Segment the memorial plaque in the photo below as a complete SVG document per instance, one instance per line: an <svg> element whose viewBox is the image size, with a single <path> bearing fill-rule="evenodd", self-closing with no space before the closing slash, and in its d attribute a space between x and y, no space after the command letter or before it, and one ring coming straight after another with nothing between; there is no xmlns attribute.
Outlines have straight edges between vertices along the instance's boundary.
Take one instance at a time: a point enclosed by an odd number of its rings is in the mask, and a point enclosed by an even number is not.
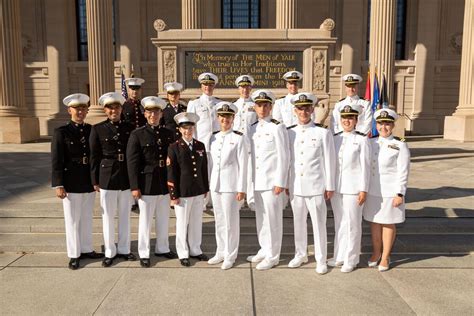
<svg viewBox="0 0 474 316"><path fill-rule="evenodd" d="M255 78L255 88L266 88L270 89L281 88L285 88L285 83L281 76L288 71L293 70L302 71L303 59L303 53L299 51L249 51L245 52L231 51L206 52L200 51L187 51L185 54L185 88L199 88L198 76L204 72L211 72L217 75L219 79L218 88L236 88L235 84L235 80L239 75L248 74Z"/></svg>

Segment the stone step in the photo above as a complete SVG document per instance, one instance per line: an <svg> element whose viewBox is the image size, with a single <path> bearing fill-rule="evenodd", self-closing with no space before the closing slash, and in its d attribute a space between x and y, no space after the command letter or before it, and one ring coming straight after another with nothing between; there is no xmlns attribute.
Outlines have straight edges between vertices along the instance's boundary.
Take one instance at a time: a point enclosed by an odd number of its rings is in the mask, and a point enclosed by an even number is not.
<svg viewBox="0 0 474 316"><path fill-rule="evenodd" d="M451 234L441 235L437 233L430 234L399 234L396 241L393 249L393 253L401 253L424 254L428 253L445 254L468 253L472 252L474 248L474 234ZM10 234L0 234L0 252L66 252L65 239L65 235L61 233L50 233ZM256 233L250 234L242 233L240 239L240 245L239 250L241 254L249 254L254 253L259 250ZM215 234L203 233L202 248L205 253L212 254L215 250ZM283 234L282 253L290 255L294 253L294 239L292 234ZM366 253L371 251L370 235L364 234L362 238L362 252ZM102 235L98 233L93 234L94 243L98 251L102 243ZM132 233L132 251L137 252L137 235ZM328 253L332 253L332 238L328 238ZM312 238L308 239L310 253L314 251L313 242ZM171 234L170 239L171 248L174 248L174 241L175 237ZM152 239L152 248L154 245L154 239Z"/></svg>
<svg viewBox="0 0 474 316"><path fill-rule="evenodd" d="M434 233L445 234L470 233L474 234L474 218L408 218L406 222L398 226L398 234L411 234ZM0 233L65 233L64 218L30 218L2 218L0 221ZM242 216L240 220L241 233L256 233L255 218ZM203 232L208 233L214 233L215 229L215 222L212 216L206 215L203 219ZM286 217L283 220L283 225L284 233L293 234L293 219ZM99 233L102 231L102 219L98 216L93 219L93 233ZM131 232L134 233L138 232L138 217L134 216L131 219ZM333 218L328 218L327 222L328 234L334 233L334 222ZM170 218L169 229L170 233L175 233L176 219L172 217ZM369 223L363 221L363 229L365 233L370 233ZM308 230L311 235L312 227L310 218L308 218ZM154 232L154 220L151 227Z"/></svg>

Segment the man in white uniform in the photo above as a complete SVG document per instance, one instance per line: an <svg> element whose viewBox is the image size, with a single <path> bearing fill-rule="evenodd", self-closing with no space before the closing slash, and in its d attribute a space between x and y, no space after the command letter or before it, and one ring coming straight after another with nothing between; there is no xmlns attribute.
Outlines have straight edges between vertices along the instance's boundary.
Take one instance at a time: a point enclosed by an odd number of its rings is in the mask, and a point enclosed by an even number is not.
<svg viewBox="0 0 474 316"><path fill-rule="evenodd" d="M255 108L258 119L251 127L249 133L253 171L254 195L255 203L257 232L260 249L256 255L246 258L251 262L257 263L256 270L267 270L278 264L280 255L282 239L282 219L284 190L287 186L289 162L288 143L288 137L285 126L278 121L271 118L271 111L274 100L274 94L267 90L258 90L252 94L252 99L256 103Z"/></svg>
<svg viewBox="0 0 474 316"><path fill-rule="evenodd" d="M307 214L310 213L313 226L315 257L317 263L316 272L324 275L327 271L327 237L326 226L327 210L325 201L332 197L335 187L334 175L335 171L335 156L333 138L328 130L314 123L311 118L317 98L312 94L308 93L299 93L290 100L295 108L295 112L298 118L298 124L288 127L288 133L290 148L290 169L289 184L290 200L294 217L295 257L289 263L289 268L296 268L307 262Z"/></svg>
<svg viewBox="0 0 474 316"><path fill-rule="evenodd" d="M289 71L283 75L283 78L286 82L286 88L289 90L287 95L276 100L272 112L272 117L277 120L288 126L292 125L297 124L298 120L296 115L293 110L293 106L290 101L292 97L298 93L298 85L301 81L303 77L302 73L298 71Z"/></svg>
<svg viewBox="0 0 474 316"><path fill-rule="evenodd" d="M254 108L254 103L251 98L250 94L254 83L254 78L249 75L240 75L235 81L235 83L238 88L240 97L233 102L238 110L235 117L233 125L233 129L247 135L250 125L256 121L256 116Z"/></svg>
<svg viewBox="0 0 474 316"><path fill-rule="evenodd" d="M249 153L245 137L242 132L232 130L232 125L237 108L233 103L223 101L217 104L217 113L221 127L220 131L214 133L211 139L211 160L212 162L210 184L210 192L212 196L215 219L217 249L216 250L216 255L207 262L210 264L217 264L223 261L221 268L226 270L232 267L237 257L238 251L240 230L239 223L239 211L246 192L247 172L247 164Z"/></svg>
<svg viewBox="0 0 474 316"><path fill-rule="evenodd" d="M338 101L335 105L332 113L331 124L331 129L334 134L341 132L343 130L340 124L340 112L345 105L351 105L357 104L361 109L358 117L358 121L356 127L356 131L366 135L371 131L372 117L371 102L358 96L358 90L360 82L362 82L362 77L356 74L347 74L342 77L342 81L344 81L346 94L347 96Z"/></svg>

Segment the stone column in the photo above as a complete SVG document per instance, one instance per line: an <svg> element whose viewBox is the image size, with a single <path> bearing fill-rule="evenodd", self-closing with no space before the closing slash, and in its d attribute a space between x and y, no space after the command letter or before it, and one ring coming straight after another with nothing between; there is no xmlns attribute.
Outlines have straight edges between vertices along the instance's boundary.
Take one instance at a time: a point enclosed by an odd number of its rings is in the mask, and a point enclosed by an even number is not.
<svg viewBox="0 0 474 316"><path fill-rule="evenodd" d="M459 103L453 115L445 117L444 130L444 138L447 139L463 141L474 141L474 82L473 78L474 74L474 43L473 39L474 33L474 0L465 0L463 35L462 47L461 70L460 82Z"/></svg>
<svg viewBox="0 0 474 316"><path fill-rule="evenodd" d="M412 121L412 132L424 135L431 135L440 133L438 120L433 111L434 79L434 61L436 54L436 50L438 43L438 26L432 21L439 21L439 0L432 0L430 1L420 1L418 9L418 19L417 42L415 50L416 70L415 75L414 90L413 113L408 113Z"/></svg>
<svg viewBox="0 0 474 316"><path fill-rule="evenodd" d="M389 102L391 105L393 102L394 63L395 51L396 29L396 0L371 0L370 23L370 38L369 59L371 76L375 73L375 67L377 67L377 73L381 79L382 72L385 73L387 83Z"/></svg>
<svg viewBox="0 0 474 316"><path fill-rule="evenodd" d="M201 28L201 0L181 0L182 6L182 29L197 29Z"/></svg>
<svg viewBox="0 0 474 316"><path fill-rule="evenodd" d="M296 28L296 0L276 0L276 29L291 29Z"/></svg>
<svg viewBox="0 0 474 316"><path fill-rule="evenodd" d="M115 91L114 86L113 42L112 31L112 15L113 13L112 0L86 0L87 24L88 50L88 61L90 94L90 103L91 105L87 120L93 123L100 120L104 115L102 107L98 105L98 100L101 95L107 92Z"/></svg>
<svg viewBox="0 0 474 316"><path fill-rule="evenodd" d="M21 34L20 11L20 1L0 0L0 104L0 143L20 143L37 139L39 138L39 123L38 118L32 117L26 106L24 91L24 82L22 45Z"/></svg>
<svg viewBox="0 0 474 316"><path fill-rule="evenodd" d="M67 28L61 27L68 24L68 18L67 3L62 0L45 0L45 17L46 31L47 53L50 94L50 113L47 125L48 135L52 135L55 128L65 123L69 118L66 107L62 101L64 97L73 92L69 92L67 56L68 56Z"/></svg>

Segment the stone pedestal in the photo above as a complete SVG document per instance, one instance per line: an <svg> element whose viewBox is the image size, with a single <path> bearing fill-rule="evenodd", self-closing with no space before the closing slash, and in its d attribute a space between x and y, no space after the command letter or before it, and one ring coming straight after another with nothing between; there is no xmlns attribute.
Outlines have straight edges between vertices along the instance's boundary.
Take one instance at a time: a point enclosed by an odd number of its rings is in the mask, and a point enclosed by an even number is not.
<svg viewBox="0 0 474 316"><path fill-rule="evenodd" d="M89 79L90 87L90 104L91 106L86 120L90 123L95 123L104 119L105 116L102 107L98 104L98 100L102 94L115 91L114 86L113 42L112 31L112 0L86 0L87 22Z"/></svg>
<svg viewBox="0 0 474 316"><path fill-rule="evenodd" d="M39 138L39 122L37 118L30 115L27 110L25 105L23 63L22 45L21 38L20 5L19 1L4 0L0 0L0 10L1 14L0 23L0 143L20 143L35 140Z"/></svg>
<svg viewBox="0 0 474 316"><path fill-rule="evenodd" d="M444 138L447 139L463 141L474 141L474 58L474 48L473 44L474 28L474 0L466 0L465 4L463 34L462 48L461 71L460 83L459 104L455 112L452 116L445 117L444 132Z"/></svg>

